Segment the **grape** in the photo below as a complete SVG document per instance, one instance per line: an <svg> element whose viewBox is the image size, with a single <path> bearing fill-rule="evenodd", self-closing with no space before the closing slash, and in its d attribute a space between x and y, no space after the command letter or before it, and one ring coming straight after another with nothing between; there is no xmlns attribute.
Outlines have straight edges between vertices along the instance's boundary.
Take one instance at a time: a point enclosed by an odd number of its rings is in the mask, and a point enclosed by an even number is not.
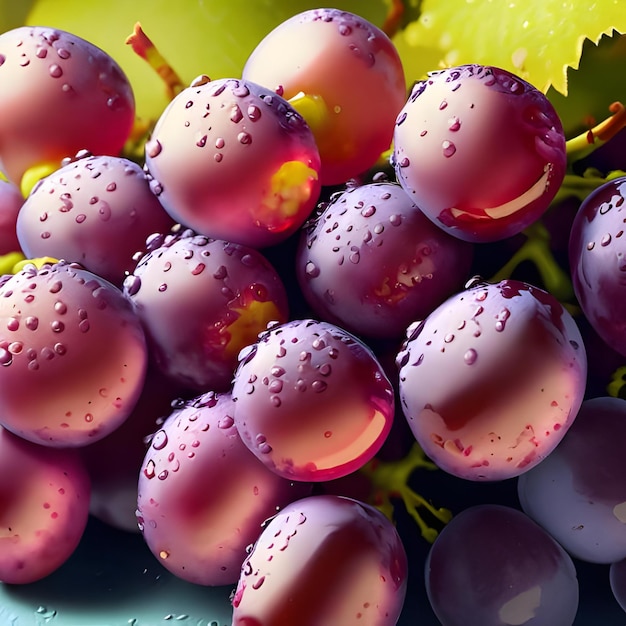
<svg viewBox="0 0 626 626"><path fill-rule="evenodd" d="M0 581L12 584L30 583L45 577L61 566L70 556L78 545L87 523L90 491L89 478L80 458L74 450L61 450L42 447L17 436L0 426Z"/></svg>
<svg viewBox="0 0 626 626"><path fill-rule="evenodd" d="M417 82L397 120L395 128L393 161L398 179L424 213L447 232L467 241L486 242L504 239L520 232L535 221L545 212L563 181L566 166L565 139L559 118L545 95L519 77L499 68L476 65L465 65L429 73L428 79Z"/></svg>
<svg viewBox="0 0 626 626"><path fill-rule="evenodd" d="M211 81L206 77L200 77L174 99L161 115L146 146L145 166L154 179L153 189L168 212L174 219L201 234L259 248L278 243L296 231L313 209L319 196L319 154L311 131L300 115L282 98L274 92L248 81L229 79Z"/></svg>
<svg viewBox="0 0 626 626"><path fill-rule="evenodd" d="M582 402L586 379L586 355L578 327L570 314L552 295L527 283L516 280L505 280L496 284L480 282L453 296L437 308L422 322L408 329L406 342L398 354L399 390L403 410L415 437L426 453L439 467L456 476L471 480L502 480L516 476L532 468L554 449L570 426Z"/></svg>
<svg viewBox="0 0 626 626"><path fill-rule="evenodd" d="M394 413L393 389L380 364L369 347L336 325L311 319L303 319L273 326L262 334L258 341L242 351L239 364L235 372L232 391L235 402L234 420L244 442L263 463L282 476L295 480L312 481L330 480L350 473L366 463L380 449L390 430Z"/></svg>
<svg viewBox="0 0 626 626"><path fill-rule="evenodd" d="M85 148L95 154L117 154L123 147L133 126L135 110L132 88L118 64L104 51L76 35L60 30L36 26L31 27L23 26L0 34L0 106L3 112L0 122L0 167L14 183L19 183L26 170L46 162L59 162Z"/></svg>
<svg viewBox="0 0 626 626"><path fill-rule="evenodd" d="M427 593L432 607L443 626L466 626L473 623L482 626L507 626L524 624L530 626L565 626L573 623L578 608L579 590L575 567L570 557L552 537L522 512L510 507L489 504L473 506L456 515L441 532L429 552L425 566Z"/></svg>
<svg viewBox="0 0 626 626"><path fill-rule="evenodd" d="M609 397L598 397L584 401L573 424L558 447L541 463L518 479L519 498L524 511L550 533L571 555L583 560L596 563L609 563L626 558L626 512L626 461L624 457L622 442L626 434L626 400Z"/></svg>
<svg viewBox="0 0 626 626"><path fill-rule="evenodd" d="M133 255L142 251L149 235L170 231L174 224L150 189L148 179L139 164L122 157L94 156L87 153L66 164L39 182L26 199L17 219L17 233L21 247L27 257L50 257L78 262L90 271L119 286L125 277L136 265Z"/></svg>
<svg viewBox="0 0 626 626"><path fill-rule="evenodd" d="M172 412L152 438L139 475L137 517L146 542L153 553L166 568L184 580L203 585L222 585L236 583L248 547L258 536L263 522L294 499L308 494L310 490L305 484L294 484L266 468L244 445L234 425L233 414L234 405L231 395L209 392L197 397Z"/></svg>
<svg viewBox="0 0 626 626"><path fill-rule="evenodd" d="M396 624L405 598L407 582L407 556L395 526L376 509L359 501L339 496L319 495L301 499L287 506L268 522L243 564L233 600L233 626L254 626L264 624L275 626L308 626L335 625L392 626Z"/></svg>
<svg viewBox="0 0 626 626"><path fill-rule="evenodd" d="M197 391L224 391L229 388L240 350L254 340L270 321L286 321L289 312L284 285L273 267L257 249L199 235L188 229L176 233L156 237L150 242L148 252L139 261L134 271L124 280L124 294L130 299L146 331L151 349L151 356L157 367L171 379L181 385Z"/></svg>
<svg viewBox="0 0 626 626"><path fill-rule="evenodd" d="M133 409L143 385L148 360L145 337L139 321L120 290L91 272L67 263L44 264L39 270L31 263L14 275L5 275L0 284L0 425L35 443L59 447L81 446L100 439L121 425Z"/></svg>
<svg viewBox="0 0 626 626"><path fill-rule="evenodd" d="M299 286L313 309L320 317L359 335L382 338L399 338L413 320L423 318L451 294L461 288L468 277L473 246L447 234L429 221L397 183L383 182L351 187L332 196L319 215L303 229L296 258Z"/></svg>
<svg viewBox="0 0 626 626"><path fill-rule="evenodd" d="M136 516L138 478L148 446L146 440L158 429L158 425L172 410L172 402L178 401L183 391L152 366L148 371L141 393L129 417L116 429L105 437L94 443L78 448L90 477L91 487L90 513L101 521L112 527L129 532L139 533Z"/></svg>
<svg viewBox="0 0 626 626"><path fill-rule="evenodd" d="M13 183L3 180L0 176L0 255L8 254L20 250L20 245L17 237L16 228L17 217L24 200L19 188Z"/></svg>
<svg viewBox="0 0 626 626"><path fill-rule="evenodd" d="M298 108L298 97L304 96L308 99L302 106L302 113L313 128L322 160L321 181L325 186L340 184L363 173L375 164L383 152L389 149L393 133L393 121L406 101L406 87L403 69L398 53L386 34L363 17L336 9L320 8L302 12L284 21L261 41L247 60L243 70L243 78L273 88L280 88L282 94Z"/></svg>
<svg viewBox="0 0 626 626"><path fill-rule="evenodd" d="M575 216L570 235L569 252L572 280L577 299L587 319L602 339L621 354L626 356L626 307L622 299L626 246L623 242L624 224L623 204L626 197L626 177L620 177L603 184L586 197Z"/></svg>

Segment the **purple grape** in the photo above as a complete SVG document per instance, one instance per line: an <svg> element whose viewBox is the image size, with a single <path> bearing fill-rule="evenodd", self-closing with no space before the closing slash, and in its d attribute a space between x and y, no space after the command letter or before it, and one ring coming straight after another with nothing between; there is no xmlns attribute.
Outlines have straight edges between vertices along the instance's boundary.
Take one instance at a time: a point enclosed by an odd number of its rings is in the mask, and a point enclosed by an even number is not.
<svg viewBox="0 0 626 626"><path fill-rule="evenodd" d="M277 93L248 81L232 79L210 80L200 77L172 101L161 115L146 146L145 165L153 179L153 189L166 209L175 220L202 234L258 248L276 244L295 232L310 214L318 199L320 188L319 176L320 158L311 130L301 116Z"/></svg>
<svg viewBox="0 0 626 626"><path fill-rule="evenodd" d="M473 246L447 234L428 220L398 184L384 182L352 187L334 195L316 218L303 230L296 258L298 281L305 297L318 316L357 334L371 337L400 338L410 323L427 315L446 298L461 288L468 278Z"/></svg>
<svg viewBox="0 0 626 626"><path fill-rule="evenodd" d="M23 26L0 34L0 108L3 112L0 123L0 167L14 183L19 184L26 170L43 163L59 162L85 148L95 154L119 154L131 132L135 119L135 103L131 85L120 67L111 56L96 46L74 34L51 28L35 26Z"/></svg>
<svg viewBox="0 0 626 626"><path fill-rule="evenodd" d="M0 426L0 581L4 583L19 584L31 583L47 576L67 561L79 543L87 523L89 506L90 488L89 478L81 459L74 450L45 448L17 436Z"/></svg>
<svg viewBox="0 0 626 626"><path fill-rule="evenodd" d="M148 236L169 231L174 223L151 191L147 177L139 165L125 158L83 154L40 181L25 201L17 219L17 233L22 250L28 258L47 256L72 262L78 262L90 271L121 287L124 278L136 265L135 253L143 251Z"/></svg>
<svg viewBox="0 0 626 626"><path fill-rule="evenodd" d="M570 234L569 257L574 291L586 318L603 340L622 355L626 355L626 306L623 296L626 267L626 238L623 238L626 213L624 202L626 198L626 177L620 177L605 183L590 194L582 203L574 220Z"/></svg>
<svg viewBox="0 0 626 626"><path fill-rule="evenodd" d="M535 221L544 213L561 185L566 169L565 139L561 122L551 103L542 92L519 77L499 68L476 65L463 65L429 73L428 78L416 83L396 122L393 159L398 180L407 190L413 200L427 216L445 230L462 239L477 242L486 242L504 239L520 232Z"/></svg>
<svg viewBox="0 0 626 626"><path fill-rule="evenodd" d="M294 484L266 468L244 445L234 425L233 414L234 404L230 395L207 392L172 412L152 438L141 469L138 486L137 517L145 540L153 553L166 568L184 580L203 585L223 585L236 583L248 546L257 538L263 522L296 498L308 495L310 489L304 484Z"/></svg>
<svg viewBox="0 0 626 626"><path fill-rule="evenodd" d="M262 334L257 342L242 352L233 383L233 397L236 403L234 416L235 422L245 444L271 469L286 478L305 481L327 481L350 473L368 462L381 447L390 430L394 413L394 396L392 386L372 351L360 340L333 324L305 318L274 326Z"/></svg>
<svg viewBox="0 0 626 626"><path fill-rule="evenodd" d="M489 504L473 506L456 515L441 532L429 552L425 566L427 592L432 608L443 626L465 626L472 624L483 626L508 626L512 625L541 626L565 626L573 624L579 602L579 588L575 567L569 555L550 535L523 513L514 508Z"/></svg>
<svg viewBox="0 0 626 626"><path fill-rule="evenodd" d="M353 499L338 496L320 495L301 499L287 506L269 521L243 564L237 588L233 597L233 626L287 625L312 626L328 625L355 626L393 626L397 623L405 597L407 584L407 555L394 525L375 508Z"/></svg>
<svg viewBox="0 0 626 626"><path fill-rule="evenodd" d="M145 336L139 320L119 289L91 272L67 263L44 264L40 269L29 263L15 275L3 276L0 286L0 425L35 443L58 447L81 446L101 439L123 423L134 408L144 383L148 359Z"/></svg>
<svg viewBox="0 0 626 626"><path fill-rule="evenodd" d="M554 449L570 426L582 402L586 384L586 354L578 328L572 317L556 298L541 289L517 280L506 280L496 284L479 282L447 300L424 320L408 330L406 342L397 357L399 372L399 391L403 410L417 441L426 453L439 467L456 476L471 480L501 480L519 475L537 464Z"/></svg>
<svg viewBox="0 0 626 626"><path fill-rule="evenodd" d="M180 233L154 238L149 245L149 250L124 282L124 293L131 300L148 336L152 358L158 368L174 381L196 391L224 391L229 388L240 350L254 341L270 321L287 321L288 306L285 288L275 269L260 252L247 246L213 239L187 230Z"/></svg>
<svg viewBox="0 0 626 626"><path fill-rule="evenodd" d="M5 181L0 178L0 255L3 255L20 251L20 245L17 237L16 228L17 217L24 200L19 188L11 182Z"/></svg>
<svg viewBox="0 0 626 626"><path fill-rule="evenodd" d="M584 401L573 424L558 447L541 463L518 479L519 498L524 511L544 528L574 557L596 563L609 563L626 558L626 461L622 443L626 437L626 400L609 397L599 397Z"/></svg>

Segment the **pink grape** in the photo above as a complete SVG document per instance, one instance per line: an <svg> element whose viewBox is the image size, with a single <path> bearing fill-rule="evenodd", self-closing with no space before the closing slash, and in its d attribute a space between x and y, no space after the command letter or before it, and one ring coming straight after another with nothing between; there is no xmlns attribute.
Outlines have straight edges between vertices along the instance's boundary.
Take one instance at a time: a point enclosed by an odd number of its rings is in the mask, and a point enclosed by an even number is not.
<svg viewBox="0 0 626 626"><path fill-rule="evenodd" d="M422 211L440 227L459 238L477 242L497 241L515 235L534 222L545 212L563 181L566 165L565 138L561 122L553 106L543 93L519 77L499 68L476 65L463 65L429 73L428 78L417 82L397 119L395 128L393 161L398 179Z"/></svg>
<svg viewBox="0 0 626 626"><path fill-rule="evenodd" d="M129 136L134 123L135 103L131 85L120 67L110 55L91 43L73 34L58 29L36 26L22 26L0 34L0 107L3 112L0 121L0 169L17 185L27 169L42 163L57 162L85 148L95 154L119 154Z"/></svg>
<svg viewBox="0 0 626 626"><path fill-rule="evenodd" d="M626 177L620 177L605 183L589 194L581 204L570 230L569 253L572 281L577 299L587 319L597 333L613 349L626 356L626 307L623 299L626 245L626 241L623 237L624 231L626 188Z"/></svg>
<svg viewBox="0 0 626 626"><path fill-rule="evenodd" d="M258 341L242 351L239 364L235 372L232 391L235 402L234 420L244 442L264 464L282 476L293 480L312 481L325 481L349 474L369 461L381 447L391 428L395 407L393 388L382 367L370 349L359 339L335 325L311 319L303 319L272 326L261 334Z"/></svg>
<svg viewBox="0 0 626 626"><path fill-rule="evenodd" d="M27 584L46 577L66 562L78 545L87 523L90 493L89 477L82 461L75 451L46 448L22 439L0 426L0 582L12 584Z"/></svg>
<svg viewBox="0 0 626 626"><path fill-rule="evenodd" d="M406 594L408 570L406 552L394 525L375 508L353 499L329 495L319 495L300 499L287 506L268 522L243 564L233 600L233 626L291 626L295 624L302 626L340 625L345 626L393 626L397 623Z"/></svg>
<svg viewBox="0 0 626 626"><path fill-rule="evenodd" d="M310 220L302 232L296 257L298 283L307 301L320 318L336 324L351 332L368 337L387 338L400 338L411 322L424 317L462 286L468 278L473 254L473 246L449 235L428 220L398 183L382 182L350 187L333 195L315 218Z"/></svg>
<svg viewBox="0 0 626 626"><path fill-rule="evenodd" d="M17 219L17 233L22 250L28 258L49 257L80 263L88 270L119 286L127 273L133 270L136 264L134 255L143 251L147 237L155 233L168 232L174 224L150 189L148 178L138 164L124 157L98 156L83 153L40 181L25 200Z"/></svg>
<svg viewBox="0 0 626 626"><path fill-rule="evenodd" d="M124 293L131 302L146 331L150 347L151 359L164 374L180 385L199 392L208 390L223 391L229 389L240 350L256 339L270 321L287 321L288 305L285 288L276 270L258 250L247 246L209 238L189 230L151 238L147 252L139 261L134 271L124 281Z"/></svg>
<svg viewBox="0 0 626 626"><path fill-rule="evenodd" d="M134 408L144 383L148 358L145 336L139 320L121 291L110 283L81 267L66 263L44 264L40 269L29 263L15 275L5 275L0 284L0 425L35 443L58 447L82 446L100 439L121 425Z"/></svg>
<svg viewBox="0 0 626 626"><path fill-rule="evenodd" d="M501 505L489 504L473 506L456 515L439 534L428 555L425 567L427 593L433 609L443 626L465 626L472 624L483 626L527 625L538 626L566 626L574 623L579 601L579 587L574 563L562 547L537 524L519 510Z"/></svg>
<svg viewBox="0 0 626 626"><path fill-rule="evenodd" d="M518 478L518 493L523 510L544 528L575 558L595 563L611 563L626 558L626 462L622 443L626 435L626 400L610 397L597 397L585 401L562 442L543 462Z"/></svg>
<svg viewBox="0 0 626 626"><path fill-rule="evenodd" d="M399 390L403 410L415 437L426 453L439 467L458 477L473 480L500 480L514 477L530 469L552 452L570 427L581 405L585 389L587 365L584 346L575 320L554 296L530 284L515 280L506 280L495 284L480 282L453 296L432 312L424 321L409 328L406 342L398 354Z"/></svg>
<svg viewBox="0 0 626 626"><path fill-rule="evenodd" d="M309 488L303 484L296 485L266 468L244 445L234 425L233 414L234 405L231 395L208 392L186 403L172 412L152 438L139 475L137 517L145 540L153 553L166 568L184 580L203 585L222 585L236 583L248 546L257 538L263 522L294 499L308 494Z"/></svg>
<svg viewBox="0 0 626 626"><path fill-rule="evenodd" d="M358 15L332 8L321 8L302 12L283 22L260 42L249 57L243 70L244 78L280 91L285 98L296 100L302 94L321 100L322 114L314 104L311 114L312 125L322 160L321 180L323 185L337 185L362 174L374 165L391 144L394 120L406 101L406 84L401 60L391 40L381 29Z"/></svg>
<svg viewBox="0 0 626 626"><path fill-rule="evenodd" d="M275 244L285 239L299 228L315 206L320 192L320 157L311 130L301 116L277 93L248 81L233 79L210 80L201 76L178 95L162 113L146 145L145 166L153 179L153 190L169 214L177 221L201 234L258 248Z"/></svg>

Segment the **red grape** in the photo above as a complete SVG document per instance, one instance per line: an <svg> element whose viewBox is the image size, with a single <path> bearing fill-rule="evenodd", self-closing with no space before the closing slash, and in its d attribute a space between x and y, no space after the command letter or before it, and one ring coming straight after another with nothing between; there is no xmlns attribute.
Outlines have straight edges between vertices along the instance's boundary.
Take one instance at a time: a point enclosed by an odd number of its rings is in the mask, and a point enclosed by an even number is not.
<svg viewBox="0 0 626 626"><path fill-rule="evenodd" d="M307 319L273 326L261 335L258 341L242 352L233 383L233 397L236 403L234 415L235 422L245 444L272 470L287 478L306 481L325 481L348 474L365 464L380 449L390 430L394 412L393 388L379 362L369 348L355 337L333 324Z"/></svg>
<svg viewBox="0 0 626 626"><path fill-rule="evenodd" d="M145 164L153 180L153 190L173 218L201 234L259 248L278 243L296 231L308 216L318 200L320 159L313 135L305 121L285 100L274 92L249 81L230 79L211 81L202 76L176 97L161 115L146 146Z"/></svg>
<svg viewBox="0 0 626 626"><path fill-rule="evenodd" d="M395 626L400 614L407 588L407 559L405 550L394 525L375 508L350 498L321 494L301 499L287 506L269 521L243 564L237 588L233 598L233 626L271 625L276 626L326 626L331 624L345 626Z"/></svg>
<svg viewBox="0 0 626 626"><path fill-rule="evenodd" d="M87 523L90 492L89 478L81 459L74 450L59 450L40 446L16 436L0 426L0 582L18 584L30 583L47 576L61 566L71 555L79 543Z"/></svg>
<svg viewBox="0 0 626 626"><path fill-rule="evenodd" d="M0 178L0 255L8 254L12 252L20 251L20 245L17 237L16 226L17 217L24 200L19 188L11 182L5 181Z"/></svg>
<svg viewBox="0 0 626 626"><path fill-rule="evenodd" d="M284 285L274 268L260 252L247 246L209 238L188 229L175 234L157 237L150 241L148 253L140 259L134 271L124 282L124 292L131 301L148 335L152 359L160 370L176 383L198 391L224 391L229 388L240 350L254 340L270 321L287 321L288 305Z"/></svg>
<svg viewBox="0 0 626 626"><path fill-rule="evenodd" d="M165 567L182 579L205 585L222 585L236 583L248 547L258 536L263 522L288 503L310 492L306 484L294 484L266 468L244 445L234 425L233 414L234 405L231 395L208 392L175 409L152 438L139 477L137 516L144 538L153 553Z"/></svg>
<svg viewBox="0 0 626 626"><path fill-rule="evenodd" d="M555 448L571 425L582 402L586 379L586 355L578 327L562 304L547 292L517 280L506 280L496 284L478 283L448 299L422 322L409 329L407 340L397 358L399 369L399 390L403 409L418 443L437 465L453 475L472 480L501 480L519 475L537 464Z"/></svg>
<svg viewBox="0 0 626 626"><path fill-rule="evenodd" d="M27 257L51 257L79 263L92 272L120 286L126 274L135 267L134 254L143 250L148 236L154 233L168 232L174 223L150 190L148 178L138 164L125 158L84 154L54 172L38 183L25 201L17 219L17 233L21 247Z"/></svg>
<svg viewBox="0 0 626 626"><path fill-rule="evenodd" d="M336 193L302 232L296 259L299 286L312 308L322 318L360 335L382 338L399 338L412 321L426 316L447 297L462 287L469 275L473 246L449 235L428 220L396 182L366 184Z"/></svg>
<svg viewBox="0 0 626 626"><path fill-rule="evenodd" d="M0 288L0 424L17 434L36 443L60 447L85 445L102 438L121 425L134 408L144 382L148 358L144 332L129 303L118 288L83 268L65 263L57 263L37 269L31 263L15 274L2 277Z"/></svg>
<svg viewBox="0 0 626 626"><path fill-rule="evenodd" d="M391 145L394 121L406 99L406 87L403 69L398 53L388 36L377 27L358 15L330 8L321 8L302 12L283 22L260 42L248 59L243 70L244 78L272 88L278 88L285 98L295 101L302 95L318 100L307 117L306 106L302 108L305 119L310 120L322 158L321 180L323 185L340 184L363 173L372 166Z"/></svg>
<svg viewBox="0 0 626 626"><path fill-rule="evenodd" d="M564 132L558 115L544 94L522 79L502 69L477 65L464 65L430 73L427 79L417 83L396 122L393 160L398 179L424 213L442 228L459 238L477 242L485 242L504 239L520 232L543 214L558 191L565 174L566 161Z"/></svg>
<svg viewBox="0 0 626 626"><path fill-rule="evenodd" d="M135 108L133 92L127 78L117 63L105 52L91 43L71 33L56 29L36 26L23 26L0 34L0 107L4 113L0 117L0 167L14 183L18 183L27 169L45 162L59 162L85 148L95 154L118 154L125 143L134 124Z"/></svg>

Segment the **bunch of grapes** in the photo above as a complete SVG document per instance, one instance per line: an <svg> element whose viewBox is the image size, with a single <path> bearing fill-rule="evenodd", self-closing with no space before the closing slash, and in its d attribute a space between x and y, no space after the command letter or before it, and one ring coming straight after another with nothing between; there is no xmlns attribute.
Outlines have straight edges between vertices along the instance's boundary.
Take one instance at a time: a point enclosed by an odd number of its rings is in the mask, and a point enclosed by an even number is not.
<svg viewBox="0 0 626 626"><path fill-rule="evenodd" d="M389 626L438 621L444 626L573 625L585 590L576 575L589 564L604 564L616 604L626 609L626 466L620 449L626 403L608 365L626 357L626 308L621 304L626 261L626 177L614 176L580 199L568 195L566 183L576 157L553 105L536 87L506 70L477 64L438 69L408 87L398 53L386 33L356 13L319 8L295 15L270 32L250 56L240 76L213 80L203 74L175 93L136 155L133 87L110 55L71 33L43 27L22 27L0 34L0 199L2 271L0 285L0 584L29 586L61 574L86 539L89 518L139 538L161 570L186 584L229 589L228 612L232 626ZM448 491L429 492L425 470ZM147 39L138 28L131 43L146 52Z"/></svg>

